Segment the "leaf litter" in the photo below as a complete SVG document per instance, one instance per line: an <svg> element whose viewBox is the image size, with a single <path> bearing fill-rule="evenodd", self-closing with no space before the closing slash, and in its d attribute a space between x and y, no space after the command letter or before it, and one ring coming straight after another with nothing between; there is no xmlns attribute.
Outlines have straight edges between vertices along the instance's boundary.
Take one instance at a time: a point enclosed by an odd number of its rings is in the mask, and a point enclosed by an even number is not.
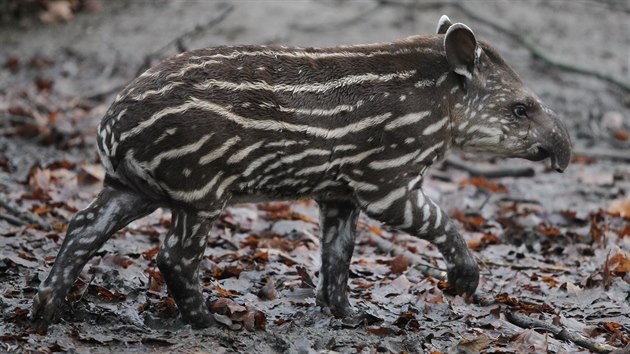
<svg viewBox="0 0 630 354"><path fill-rule="evenodd" d="M170 224L170 213L161 209L119 231L87 265L71 290L60 324L51 326L46 336L29 327L28 313L33 296L52 265L71 216L86 205L99 191L104 175L94 144L94 123L108 107L105 102L78 99L62 94L62 60L71 62L77 58L51 59L38 56L30 58L9 57L2 69L10 75L31 75L28 86L2 91L0 134L0 199L7 201L0 204L0 279L1 343L6 350L35 350L45 352L81 350L136 350L165 348L170 351L199 349L237 351L253 347L265 351L323 350L359 352L368 349L387 352L519 352L523 351L588 352L575 344L510 322L503 311L515 312L578 332L595 342L622 348L630 345L630 198L630 176L627 165L577 156L574 172L557 177L534 163L535 177L490 179L469 176L445 167L450 177L430 173L424 187L450 213L483 268L480 289L487 302L475 305L449 294L446 282L425 275L405 256L371 243L368 236L383 237L413 254L422 255L426 265L445 270L445 264L434 246L410 236L393 232L361 215L355 252L350 269L349 293L352 304L362 315L346 320L336 319L316 307L315 294L319 273L318 206L310 200L291 203L242 204L228 208L209 233L208 247L200 269L201 284L209 308L219 327L196 331L180 322L177 307L168 293L154 259ZM42 12L43 21L71 21L74 15L70 0L48 7ZM612 134L616 140L627 141L626 131L616 130ZM39 219L52 227L47 230Z"/></svg>

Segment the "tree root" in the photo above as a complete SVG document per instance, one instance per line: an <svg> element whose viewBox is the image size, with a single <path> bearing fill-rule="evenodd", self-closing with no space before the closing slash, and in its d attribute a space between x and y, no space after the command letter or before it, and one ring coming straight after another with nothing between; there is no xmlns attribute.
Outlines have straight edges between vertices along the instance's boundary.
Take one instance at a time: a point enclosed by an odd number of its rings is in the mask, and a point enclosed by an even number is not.
<svg viewBox="0 0 630 354"><path fill-rule="evenodd" d="M15 225L22 226L30 224L37 224L39 228L45 231L49 231L53 229L51 225L47 222L36 215L26 212L22 211L16 206L9 202L5 200L0 199L0 207L5 209L12 215L4 214L3 219Z"/></svg>
<svg viewBox="0 0 630 354"><path fill-rule="evenodd" d="M598 343L578 333L574 333L563 327L553 325L518 312L514 312L506 308L503 313L508 321L522 328L541 330L552 333L557 339L569 341L574 343L579 346L598 353L608 353L620 349L604 343Z"/></svg>

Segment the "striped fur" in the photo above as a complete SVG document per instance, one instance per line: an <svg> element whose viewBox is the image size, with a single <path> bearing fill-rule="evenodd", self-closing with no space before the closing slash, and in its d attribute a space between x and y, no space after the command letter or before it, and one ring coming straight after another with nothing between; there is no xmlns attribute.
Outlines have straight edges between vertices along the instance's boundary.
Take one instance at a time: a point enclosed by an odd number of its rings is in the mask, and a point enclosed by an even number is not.
<svg viewBox="0 0 630 354"><path fill-rule="evenodd" d="M128 164L127 156L133 155L137 169L146 171L160 186L159 194L200 208L220 201L214 201L219 194L227 198L233 194L262 194L270 196L308 196L331 192L327 190L314 191L324 180L339 182L334 192L347 194L349 183L382 184L369 175L356 176L354 170L379 169L378 176L404 186L408 182L400 178L402 167L410 176L446 152L448 142L429 154L422 154L446 137L446 107L437 107L434 85L445 81L449 71L441 53L439 36L414 38L387 44L347 47L340 49L311 49L247 46L218 48L193 51L168 60L137 79L126 88L99 127L99 147L109 173L113 178L126 179L117 172L119 164ZM292 167L308 177L291 182L288 170ZM424 136L413 144L395 148L390 146L419 135ZM423 98L399 101L402 95ZM268 174L254 183L250 177ZM285 145L275 144L284 139ZM443 118L436 122L435 115Z"/></svg>
<svg viewBox="0 0 630 354"><path fill-rule="evenodd" d="M248 201L312 197L320 203L322 260L317 302L341 318L354 313L347 296L347 281L358 215L360 211L397 229L433 242L445 257L450 285L460 294L474 294L479 278L478 265L449 216L420 189L424 172L453 147L499 155L539 159L550 156L555 169L564 170L570 157L570 144L565 127L528 89L490 46L477 42L471 30L463 24L451 24L446 16L440 20L437 35L411 37L397 42L330 48L292 48L277 46L237 46L202 49L176 55L142 74L120 93L98 127L98 149L107 173L104 190L93 203L74 217L49 277L41 284L33 308L34 317L48 321L55 317L56 309L87 260L118 227L161 206L173 210L173 223L156 260L185 321L202 328L213 323L196 280L197 265L203 256L208 228L227 204ZM531 117L516 120L513 105L528 107Z"/></svg>

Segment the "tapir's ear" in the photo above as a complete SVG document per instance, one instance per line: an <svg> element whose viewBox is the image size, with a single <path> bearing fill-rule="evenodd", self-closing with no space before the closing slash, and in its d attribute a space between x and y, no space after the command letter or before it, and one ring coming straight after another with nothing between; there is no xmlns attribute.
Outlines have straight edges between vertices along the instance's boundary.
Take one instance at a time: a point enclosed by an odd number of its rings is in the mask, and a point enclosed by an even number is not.
<svg viewBox="0 0 630 354"><path fill-rule="evenodd" d="M443 14L438 22L437 29L437 34L445 34L450 26L452 25L452 23L448 17L449 16L444 15Z"/></svg>
<svg viewBox="0 0 630 354"><path fill-rule="evenodd" d="M479 52L476 39L471 29L467 26L461 23L457 23L452 25L447 29L444 40L444 46L447 60L452 70L456 73L471 79L474 72L475 66L478 61Z"/></svg>

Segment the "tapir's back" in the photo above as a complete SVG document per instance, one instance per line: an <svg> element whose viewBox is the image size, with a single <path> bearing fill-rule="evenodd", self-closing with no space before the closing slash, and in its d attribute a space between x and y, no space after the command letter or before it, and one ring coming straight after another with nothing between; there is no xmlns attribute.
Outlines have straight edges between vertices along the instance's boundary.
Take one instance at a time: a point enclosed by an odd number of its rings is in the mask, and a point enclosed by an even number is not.
<svg viewBox="0 0 630 354"><path fill-rule="evenodd" d="M193 201L201 199L211 191L219 198L233 185L243 192L259 192L263 194L307 194L343 184L331 180L337 178L344 160L359 159L389 154L382 146L382 134L377 130L398 117L418 110L418 91L423 91L422 100L432 98L427 71L444 72L448 69L440 67L439 36L425 36L389 43L326 49L255 46L221 47L187 52L167 60L144 73L120 93L99 127L99 147L108 173L115 176L120 164L126 164L126 169L146 180L176 200Z"/></svg>

